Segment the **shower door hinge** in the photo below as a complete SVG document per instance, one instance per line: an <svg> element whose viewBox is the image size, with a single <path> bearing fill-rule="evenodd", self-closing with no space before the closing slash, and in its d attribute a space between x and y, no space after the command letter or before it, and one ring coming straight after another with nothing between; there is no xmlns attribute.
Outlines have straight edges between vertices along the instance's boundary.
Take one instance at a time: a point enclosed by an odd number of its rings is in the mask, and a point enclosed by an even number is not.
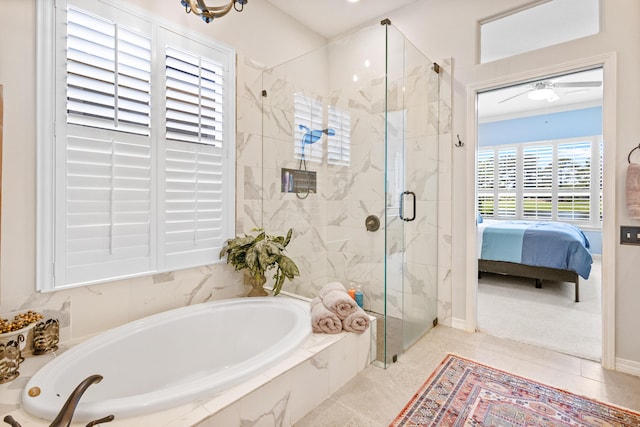
<svg viewBox="0 0 640 427"><path fill-rule="evenodd" d="M262 90L261 95L262 93L262 97L267 97L267 92L266 90Z"/></svg>
<svg viewBox="0 0 640 427"><path fill-rule="evenodd" d="M436 63L434 61L433 66L433 70L437 73L439 74L440 70L440 66Z"/></svg>

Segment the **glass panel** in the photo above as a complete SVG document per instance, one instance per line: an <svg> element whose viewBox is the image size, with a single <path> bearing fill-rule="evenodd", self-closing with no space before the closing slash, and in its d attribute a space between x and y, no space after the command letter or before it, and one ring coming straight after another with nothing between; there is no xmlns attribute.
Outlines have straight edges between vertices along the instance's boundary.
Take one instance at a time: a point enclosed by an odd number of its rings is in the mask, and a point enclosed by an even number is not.
<svg viewBox="0 0 640 427"><path fill-rule="evenodd" d="M375 25L263 72L263 135L260 174L253 174L253 157L239 148L239 166L245 169L245 211L258 211L256 224L271 233L283 233L293 227L293 238L286 250L300 268L300 279L286 283L283 290L312 298L329 282L338 281L349 287L360 287L364 294L364 310L377 318L377 340L376 357L382 366L392 362L403 350L431 327L436 316L437 240L438 78L430 62L392 26ZM305 166L308 174L315 174L316 192L293 191L282 181ZM370 214L379 217L382 225L377 232L366 231L365 220ZM410 226L400 218L400 205L404 202L408 215L417 214ZM415 192L415 212L412 197L400 197L405 190ZM300 165L304 145L306 165ZM302 101L314 108L298 108Z"/></svg>
<svg viewBox="0 0 640 427"><path fill-rule="evenodd" d="M599 0L552 0L485 22L481 24L481 54L480 63L484 63L545 47L595 34L599 32L600 21Z"/></svg>
<svg viewBox="0 0 640 427"><path fill-rule="evenodd" d="M393 362L396 354L400 354L414 343L435 324L437 316L437 259L438 141L438 114L439 84L438 75L432 68L433 64L394 27L387 26L387 91L386 138L387 226L386 262L387 266L386 347L386 363ZM398 327L402 328L402 341L398 336Z"/></svg>

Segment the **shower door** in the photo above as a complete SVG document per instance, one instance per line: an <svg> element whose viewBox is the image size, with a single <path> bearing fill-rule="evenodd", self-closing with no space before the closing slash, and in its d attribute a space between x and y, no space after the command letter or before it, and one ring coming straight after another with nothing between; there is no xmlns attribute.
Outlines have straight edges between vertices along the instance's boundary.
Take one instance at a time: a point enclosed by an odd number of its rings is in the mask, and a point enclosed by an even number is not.
<svg viewBox="0 0 640 427"><path fill-rule="evenodd" d="M392 25L386 25L386 65L385 136L385 190L386 198L385 221L385 345L384 365L390 364L437 323L437 264L438 135L439 87L437 67L417 49Z"/></svg>

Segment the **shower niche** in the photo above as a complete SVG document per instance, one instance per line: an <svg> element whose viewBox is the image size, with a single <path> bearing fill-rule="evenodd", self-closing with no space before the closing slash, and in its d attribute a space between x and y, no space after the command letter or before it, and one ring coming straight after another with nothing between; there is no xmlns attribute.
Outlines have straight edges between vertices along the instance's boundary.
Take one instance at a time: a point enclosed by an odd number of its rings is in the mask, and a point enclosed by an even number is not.
<svg viewBox="0 0 640 427"><path fill-rule="evenodd" d="M281 193L317 193L317 186L316 171L307 171L296 169L281 168Z"/></svg>
<svg viewBox="0 0 640 427"><path fill-rule="evenodd" d="M387 20L343 37L316 50L262 72L262 227L275 231L293 228L295 237L287 248L288 255L295 259L301 274L286 290L312 299L327 282L340 281L348 288L353 282L362 288L365 311L378 318L377 360L383 367L393 362L437 322L438 240L438 173L439 121L441 105L439 67L409 42L399 30ZM370 214L380 218L379 230L372 234L361 224ZM297 198L286 197L287 193L297 193Z"/></svg>

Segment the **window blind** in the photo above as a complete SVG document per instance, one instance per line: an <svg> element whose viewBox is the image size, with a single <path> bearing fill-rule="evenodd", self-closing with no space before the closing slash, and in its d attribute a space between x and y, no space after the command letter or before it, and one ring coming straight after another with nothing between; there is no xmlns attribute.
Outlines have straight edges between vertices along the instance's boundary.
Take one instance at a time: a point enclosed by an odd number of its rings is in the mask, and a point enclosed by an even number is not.
<svg viewBox="0 0 640 427"><path fill-rule="evenodd" d="M166 179L165 194L165 250L166 264L168 268L187 264L198 265L215 261L225 238L223 231L223 159L221 146L182 143L173 141L167 143L165 174Z"/></svg>
<svg viewBox="0 0 640 427"><path fill-rule="evenodd" d="M523 183L522 216L528 219L548 219L552 218L553 207L552 203L553 171L553 145L535 145L531 146L523 147Z"/></svg>
<svg viewBox="0 0 640 427"><path fill-rule="evenodd" d="M198 55L171 47L166 47L166 138L170 140L210 144L220 144L223 139L223 66Z"/></svg>
<svg viewBox="0 0 640 427"><path fill-rule="evenodd" d="M344 110L339 109L333 106L328 106L328 128L333 130L336 133L333 135L329 135L327 139L328 151L328 163L333 165L346 166L350 165L351 125L351 121L349 112Z"/></svg>
<svg viewBox="0 0 640 427"><path fill-rule="evenodd" d="M66 262L56 263L58 279L70 284L93 282L102 278L132 274L151 267L151 148L148 138L102 139L89 136L93 131L77 129L76 134L85 136L68 136L66 147L66 214L64 218L66 225L66 248L64 255Z"/></svg>
<svg viewBox="0 0 640 427"><path fill-rule="evenodd" d="M303 153L303 146L302 141L305 134L313 130L323 130L323 107L321 101L315 100L300 93L294 93L294 151L295 159L302 159ZM323 137L316 142L311 144L304 144L304 159L308 161L321 163L323 154Z"/></svg>
<svg viewBox="0 0 640 427"><path fill-rule="evenodd" d="M149 37L137 33L117 24L69 6L67 17L67 103L68 123L140 134L149 135L150 117L151 43Z"/></svg>
<svg viewBox="0 0 640 427"><path fill-rule="evenodd" d="M587 220L590 218L591 166L591 141L582 141L580 142L558 144L558 169L557 176L558 198L558 218L570 220Z"/></svg>

